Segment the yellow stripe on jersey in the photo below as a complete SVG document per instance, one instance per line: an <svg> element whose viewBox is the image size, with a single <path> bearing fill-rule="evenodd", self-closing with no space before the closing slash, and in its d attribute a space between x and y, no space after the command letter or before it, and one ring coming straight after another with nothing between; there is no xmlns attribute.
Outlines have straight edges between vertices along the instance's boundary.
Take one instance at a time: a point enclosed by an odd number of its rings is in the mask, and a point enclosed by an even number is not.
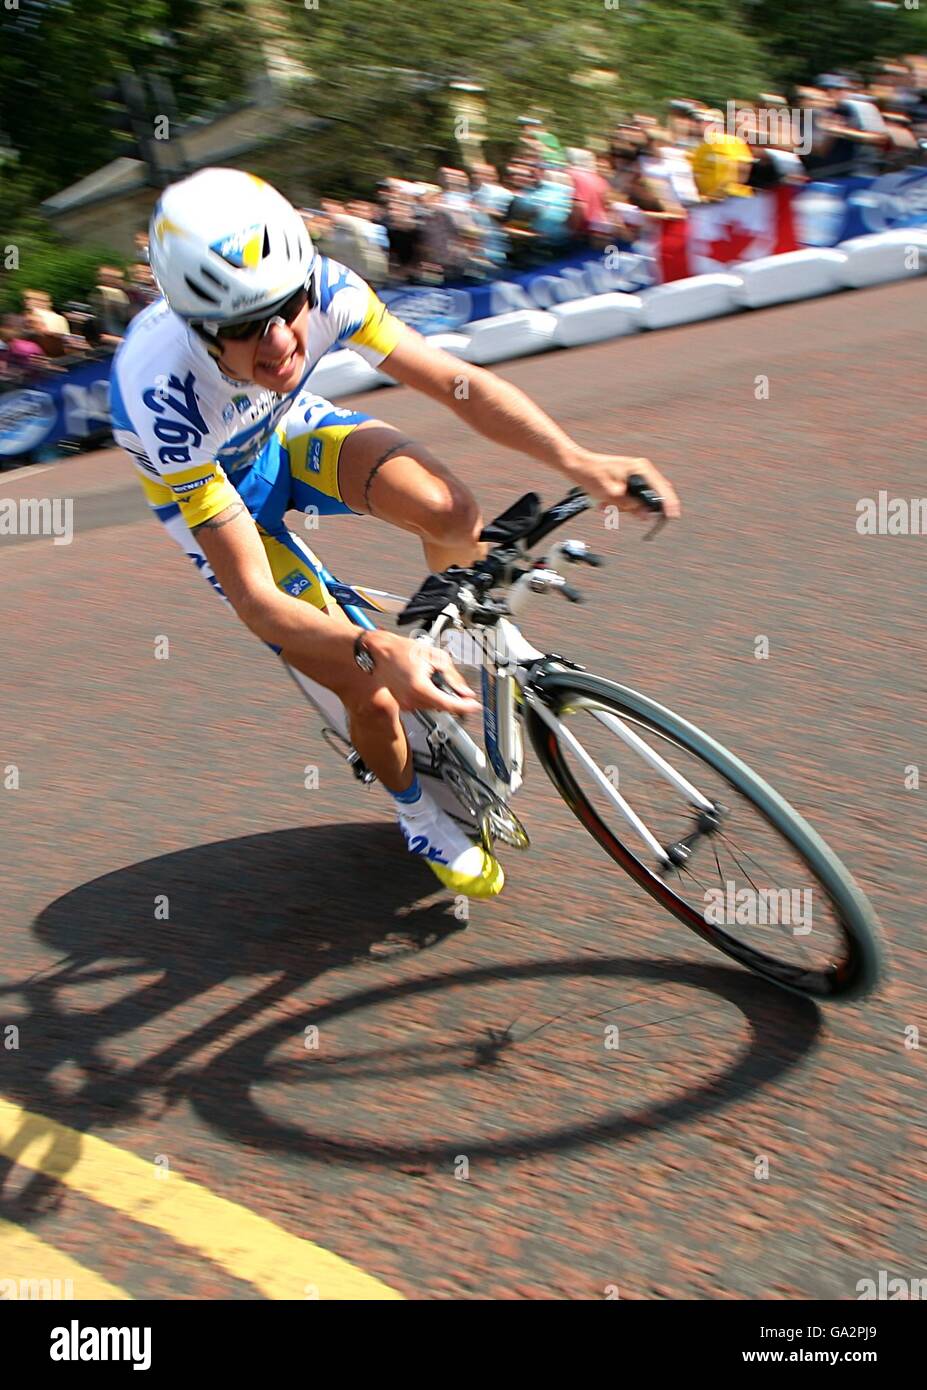
<svg viewBox="0 0 927 1390"><path fill-rule="evenodd" d="M173 475L161 482L157 482L139 470L138 476L149 505L156 507L177 503L188 526L192 528L214 517L238 499L238 493L228 480L220 464L216 462Z"/></svg>
<svg viewBox="0 0 927 1390"><path fill-rule="evenodd" d="M370 348L384 357L391 353L400 340L404 326L402 322L390 313L387 307L368 286L368 307L366 316L359 329L350 337L349 341Z"/></svg>

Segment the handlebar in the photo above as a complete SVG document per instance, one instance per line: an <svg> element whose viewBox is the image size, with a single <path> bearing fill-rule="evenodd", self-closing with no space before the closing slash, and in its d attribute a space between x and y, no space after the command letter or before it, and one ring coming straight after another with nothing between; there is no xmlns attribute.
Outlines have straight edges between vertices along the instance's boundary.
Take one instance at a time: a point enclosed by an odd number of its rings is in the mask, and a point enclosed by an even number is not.
<svg viewBox="0 0 927 1390"><path fill-rule="evenodd" d="M527 493L483 530L480 539L498 542L485 557L471 567L452 566L439 574L430 575L397 618L400 626L433 621L448 604L452 603L465 584L478 598L483 599L493 587L510 582L523 572L516 567L526 558L526 552L536 546L556 529L594 505L593 498L576 486L559 502L542 512L538 494ZM644 538L650 540L666 521L662 498L652 489L641 474L633 474L627 480L627 495L638 499L658 520ZM487 599L486 615L492 615L492 599ZM566 595L572 599L576 591L572 591Z"/></svg>

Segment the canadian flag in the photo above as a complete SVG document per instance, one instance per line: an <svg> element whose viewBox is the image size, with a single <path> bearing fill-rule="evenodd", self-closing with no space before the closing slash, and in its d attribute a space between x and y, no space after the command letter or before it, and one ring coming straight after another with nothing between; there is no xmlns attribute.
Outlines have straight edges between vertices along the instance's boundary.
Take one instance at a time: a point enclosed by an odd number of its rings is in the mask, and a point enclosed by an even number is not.
<svg viewBox="0 0 927 1390"><path fill-rule="evenodd" d="M690 276L726 270L738 262L799 249L792 212L793 187L784 185L777 189L760 192L750 197L732 197L718 203L701 204L691 209L687 218L671 219L658 223L655 250L657 284Z"/></svg>

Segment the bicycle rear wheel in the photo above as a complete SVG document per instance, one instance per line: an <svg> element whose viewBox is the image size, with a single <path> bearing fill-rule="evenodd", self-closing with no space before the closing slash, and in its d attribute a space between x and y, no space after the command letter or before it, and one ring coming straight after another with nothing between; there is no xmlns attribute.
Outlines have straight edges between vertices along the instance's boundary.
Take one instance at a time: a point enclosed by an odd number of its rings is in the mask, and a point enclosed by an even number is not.
<svg viewBox="0 0 927 1390"><path fill-rule="evenodd" d="M582 672L548 668L532 685L526 724L536 754L569 808L605 851L661 905L710 944L772 982L806 996L831 999L859 997L872 990L882 971L878 923L873 909L840 860L809 825L773 788L713 739L672 712L632 690Z"/></svg>

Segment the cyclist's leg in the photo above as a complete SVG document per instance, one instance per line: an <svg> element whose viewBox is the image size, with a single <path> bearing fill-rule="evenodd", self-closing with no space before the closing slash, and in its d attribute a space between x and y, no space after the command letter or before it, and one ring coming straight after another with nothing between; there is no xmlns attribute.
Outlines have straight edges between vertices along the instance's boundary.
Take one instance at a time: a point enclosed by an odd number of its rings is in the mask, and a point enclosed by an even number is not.
<svg viewBox="0 0 927 1390"><path fill-rule="evenodd" d="M369 679L358 670L356 680L334 690L347 712L351 741L363 760L394 797L399 823L411 852L425 856L437 877L449 890L482 897L495 896L503 886L505 876L496 860L475 844L423 794L414 774L408 741L395 699L384 689L369 690ZM275 584L300 602L307 602L327 613L331 620L355 628L328 592L317 556L281 523L273 535L258 525ZM175 504L165 502L153 508L173 540L184 550L231 611L231 607L203 552ZM299 662L291 653L272 647L300 681Z"/></svg>
<svg viewBox="0 0 927 1390"><path fill-rule="evenodd" d="M389 791L406 791L412 780L412 758L397 702L389 692L381 688L371 690L369 677L357 667L343 680L325 684L340 700L346 710L351 741L365 764ZM283 524L271 535L261 530L262 539L275 582L280 589L301 601L307 601L356 633L358 629L330 595L323 577L323 568L312 550ZM295 674L302 671L301 658L284 649L279 654ZM319 679L308 672L301 672L314 680Z"/></svg>
<svg viewBox="0 0 927 1390"><path fill-rule="evenodd" d="M408 439L396 427L357 412L342 410L317 397L304 396L286 417L284 428L293 485L293 504L303 511L312 506L318 515L332 510L374 515L420 537L429 567L436 572L452 564L470 564L483 552L477 538L483 525L479 507L470 491L421 444Z"/></svg>
<svg viewBox="0 0 927 1390"><path fill-rule="evenodd" d="M480 897L496 896L505 882L501 865L480 845L472 844L467 834L424 792L415 774L407 738L394 697L383 688L371 692L369 677L361 677L337 692L348 711L352 741L366 764L376 772L395 800L399 824L412 853L423 855L440 881L452 891ZM345 455L371 460L367 472L384 470L375 466L385 450L390 462L401 454L418 466L398 432L357 412L337 408L323 400L303 395L285 418L281 429L282 445L289 458L291 492L288 504L314 516L367 509L362 498L354 499L343 492L340 482ZM458 547L449 559L436 547L430 563L443 565L476 554L471 534L479 531L475 502L455 490L456 482L436 466L430 514L420 498L433 476L422 466L419 494L410 486L404 514L397 506L396 523L421 535L429 554L428 525L439 535L454 534L454 524L460 526ZM400 756L403 766L394 778L378 769L375 759L398 766ZM355 450L358 441L380 435L376 456L368 449ZM303 544L289 532L284 536L274 533L288 549ZM460 513L447 504L453 494L465 514L465 525L460 525Z"/></svg>

